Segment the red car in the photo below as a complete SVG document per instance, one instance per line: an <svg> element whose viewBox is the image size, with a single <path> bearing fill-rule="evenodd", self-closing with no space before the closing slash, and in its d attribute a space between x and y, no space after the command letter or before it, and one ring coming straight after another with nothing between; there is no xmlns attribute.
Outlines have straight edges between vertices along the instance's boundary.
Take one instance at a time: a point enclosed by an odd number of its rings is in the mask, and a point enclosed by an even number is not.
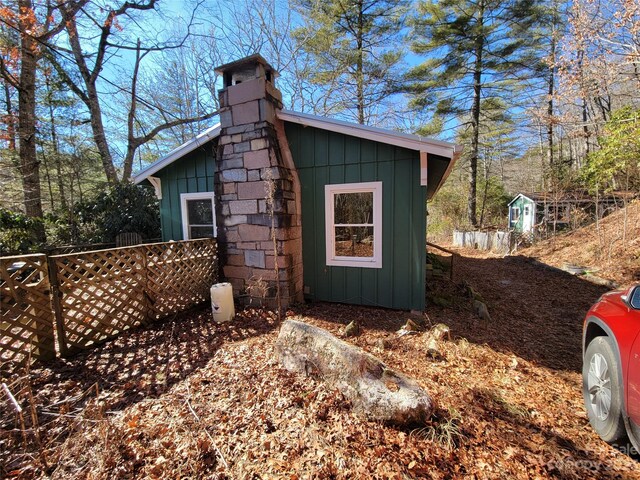
<svg viewBox="0 0 640 480"><path fill-rule="evenodd" d="M589 310L585 319L583 333L583 395L590 423L604 441L619 445L627 435L636 451L640 450L640 284L627 290L607 293Z"/></svg>

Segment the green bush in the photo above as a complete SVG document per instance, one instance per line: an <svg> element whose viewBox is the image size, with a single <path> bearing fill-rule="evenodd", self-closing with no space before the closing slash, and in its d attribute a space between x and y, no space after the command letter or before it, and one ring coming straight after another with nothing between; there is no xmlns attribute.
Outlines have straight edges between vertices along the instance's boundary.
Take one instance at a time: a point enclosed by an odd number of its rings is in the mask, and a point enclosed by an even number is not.
<svg viewBox="0 0 640 480"><path fill-rule="evenodd" d="M38 226L42 225L43 220L30 218L20 212L16 212L0 207L0 255L10 255L38 251L42 246L37 240L36 231Z"/></svg>
<svg viewBox="0 0 640 480"><path fill-rule="evenodd" d="M78 237L87 243L113 242L119 233L139 233L143 239L151 239L160 237L160 226L159 205L152 189L125 182L108 188L94 200L85 202L76 206L73 217L77 218Z"/></svg>

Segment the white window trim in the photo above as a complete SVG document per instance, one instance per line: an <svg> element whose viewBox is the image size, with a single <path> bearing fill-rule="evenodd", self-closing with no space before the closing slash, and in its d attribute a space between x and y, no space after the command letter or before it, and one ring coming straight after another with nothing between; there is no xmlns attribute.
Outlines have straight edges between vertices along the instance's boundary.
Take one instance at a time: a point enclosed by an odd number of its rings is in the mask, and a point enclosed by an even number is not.
<svg viewBox="0 0 640 480"><path fill-rule="evenodd" d="M210 199L212 203L213 219L213 234L214 238L217 237L217 230L215 208L215 192L198 192L196 193L184 193L180 194L183 238L185 240L190 240L188 217L187 204L187 200L199 200Z"/></svg>
<svg viewBox="0 0 640 480"><path fill-rule="evenodd" d="M511 223L516 223L519 221L520 215L521 214L520 207L514 206L515 207L511 207Z"/></svg>
<svg viewBox="0 0 640 480"><path fill-rule="evenodd" d="M377 182L368 182L341 184L325 185L325 227L326 249L326 264L329 266L337 266L371 268L382 268L382 181ZM373 245L374 249L373 257L347 257L335 255L335 225L334 218L335 214L334 203L335 194L352 193L366 193L373 192L373 217L374 239Z"/></svg>

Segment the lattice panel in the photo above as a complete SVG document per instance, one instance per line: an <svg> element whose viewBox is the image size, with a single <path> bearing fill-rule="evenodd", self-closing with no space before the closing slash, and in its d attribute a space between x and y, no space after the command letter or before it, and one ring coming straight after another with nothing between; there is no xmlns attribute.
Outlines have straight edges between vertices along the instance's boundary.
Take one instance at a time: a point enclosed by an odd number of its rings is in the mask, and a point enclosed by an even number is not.
<svg viewBox="0 0 640 480"><path fill-rule="evenodd" d="M1 313L0 336L0 362L12 366L23 365L31 355L31 359L49 359L55 357L53 326L53 316L49 293L50 288L46 255L40 254L0 258L0 309Z"/></svg>
<svg viewBox="0 0 640 480"><path fill-rule="evenodd" d="M156 318L160 318L174 312L186 309L196 304L206 301L210 298L210 288L217 280L217 249L215 239L201 239L189 241L164 243L145 245L147 258L148 278L148 298Z"/></svg>
<svg viewBox="0 0 640 480"><path fill-rule="evenodd" d="M137 326L147 321L149 310L145 294L146 286L145 256L142 247L131 247L64 255L52 257L57 271L57 281L60 294L60 307L67 348L72 350L89 346L115 336L124 330Z"/></svg>

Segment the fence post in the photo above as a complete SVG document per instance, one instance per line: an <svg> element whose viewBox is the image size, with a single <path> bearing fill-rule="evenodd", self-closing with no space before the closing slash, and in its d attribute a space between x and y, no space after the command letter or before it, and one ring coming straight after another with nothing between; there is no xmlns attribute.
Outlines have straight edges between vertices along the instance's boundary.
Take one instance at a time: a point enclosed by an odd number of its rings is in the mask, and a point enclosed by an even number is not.
<svg viewBox="0 0 640 480"><path fill-rule="evenodd" d="M51 300L54 316L54 320L59 351L61 356L66 356L68 352L66 337L66 333L64 327L64 319L62 314L62 310L60 302L61 294L59 287L58 277L58 273L54 258L46 255L51 293Z"/></svg>
<svg viewBox="0 0 640 480"><path fill-rule="evenodd" d="M149 292L149 268L148 255L151 249L146 245L141 245L137 246L140 250L142 258L143 277L144 281L143 290L143 294L147 311L145 313L145 324L151 324L155 319L153 314L154 310L153 302Z"/></svg>

